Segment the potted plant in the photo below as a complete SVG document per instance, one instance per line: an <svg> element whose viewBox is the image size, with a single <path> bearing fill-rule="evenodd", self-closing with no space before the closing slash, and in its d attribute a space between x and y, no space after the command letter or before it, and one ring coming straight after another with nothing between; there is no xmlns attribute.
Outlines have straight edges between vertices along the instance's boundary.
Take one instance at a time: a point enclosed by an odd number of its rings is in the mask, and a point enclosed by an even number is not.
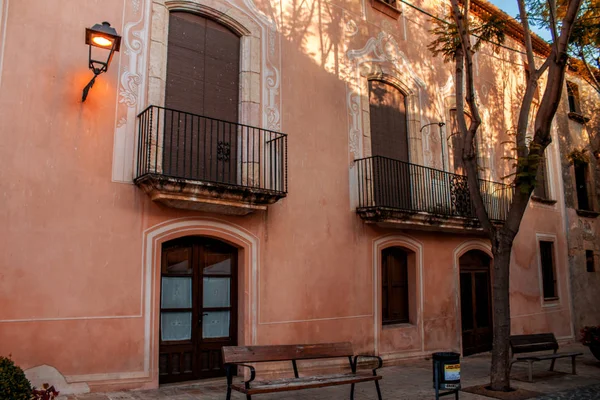
<svg viewBox="0 0 600 400"><path fill-rule="evenodd" d="M581 329L581 343L589 347L593 355L600 361L600 326L587 326Z"/></svg>

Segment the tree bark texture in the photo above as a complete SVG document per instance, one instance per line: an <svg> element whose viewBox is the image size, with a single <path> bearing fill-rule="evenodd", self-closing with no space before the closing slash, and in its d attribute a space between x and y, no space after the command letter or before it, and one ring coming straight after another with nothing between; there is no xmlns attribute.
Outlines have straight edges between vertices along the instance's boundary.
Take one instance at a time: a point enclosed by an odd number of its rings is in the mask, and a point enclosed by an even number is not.
<svg viewBox="0 0 600 400"><path fill-rule="evenodd" d="M490 373L491 389L497 391L506 391L510 389L509 371L510 359L509 346L510 328L510 260L514 240L517 234L531 194L534 188L541 157L551 140L550 134L553 119L556 113L563 89L567 59L567 45L577 13L582 0L572 0L562 21L560 37L555 34L551 54L538 70L535 64L524 0L517 0L524 17L524 40L527 53L529 76L525 95L521 103L517 133L517 156L519 160L516 172L513 201L510 206L508 216L502 227L496 228L491 222L484 205L479 185L474 139L481 122L475 94L473 63L472 57L474 53L469 30L469 0L451 0L452 12L460 37L461 45L456 52L455 86L456 90L457 118L460 130L460 136L463 143L463 157L471 197L478 219L491 241L494 259L492 293L494 312L492 363ZM547 84L535 120L535 133L531 145L527 148L525 144L526 127L528 126L530 108L539 77L547 71ZM465 99L471 113L471 125L467 127L464 115ZM553 34L557 30L553 21Z"/></svg>
<svg viewBox="0 0 600 400"><path fill-rule="evenodd" d="M492 302L494 311L492 365L491 366L490 381L491 389L497 391L507 391L510 387L509 369L510 357L509 341L510 333L510 295L509 291L510 269L510 261L514 235L508 233L501 229L496 234L496 239L493 243L492 248L493 257Z"/></svg>

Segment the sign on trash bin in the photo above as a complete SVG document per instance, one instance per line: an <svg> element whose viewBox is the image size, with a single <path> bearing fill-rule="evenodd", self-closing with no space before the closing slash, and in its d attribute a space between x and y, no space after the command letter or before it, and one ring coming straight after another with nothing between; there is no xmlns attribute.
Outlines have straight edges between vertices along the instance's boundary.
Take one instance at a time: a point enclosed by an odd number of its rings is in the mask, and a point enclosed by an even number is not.
<svg viewBox="0 0 600 400"><path fill-rule="evenodd" d="M460 354L451 352L440 352L432 354L433 368L433 385L436 392L436 400L443 396L454 394L456 399L458 399L458 392L460 389ZM447 391L442 393L439 391Z"/></svg>
<svg viewBox="0 0 600 400"><path fill-rule="evenodd" d="M460 381L460 364L446 364L444 367L444 375L445 381ZM451 388L449 386L447 383L447 388ZM457 383L455 387L459 386Z"/></svg>

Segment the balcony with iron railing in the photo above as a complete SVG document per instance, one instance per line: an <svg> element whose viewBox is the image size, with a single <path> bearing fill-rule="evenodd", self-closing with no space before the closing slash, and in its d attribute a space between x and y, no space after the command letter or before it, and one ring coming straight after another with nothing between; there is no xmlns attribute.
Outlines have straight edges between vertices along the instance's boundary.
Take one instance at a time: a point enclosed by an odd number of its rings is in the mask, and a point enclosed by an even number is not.
<svg viewBox="0 0 600 400"><path fill-rule="evenodd" d="M398 227L408 227L412 229L457 231L481 231L481 226L472 205L466 176L451 173L380 156L373 156L355 161L358 184L358 203L357 212L363 220L383 226ZM512 186L500 183L479 179L480 188L488 215L494 224L500 224L506 219L513 193Z"/></svg>
<svg viewBox="0 0 600 400"><path fill-rule="evenodd" d="M287 195L287 136L281 133L157 106L150 106L139 115L139 131L138 154L135 183L145 191L152 200L170 207L228 214L244 215L257 210L264 210L269 206Z"/></svg>

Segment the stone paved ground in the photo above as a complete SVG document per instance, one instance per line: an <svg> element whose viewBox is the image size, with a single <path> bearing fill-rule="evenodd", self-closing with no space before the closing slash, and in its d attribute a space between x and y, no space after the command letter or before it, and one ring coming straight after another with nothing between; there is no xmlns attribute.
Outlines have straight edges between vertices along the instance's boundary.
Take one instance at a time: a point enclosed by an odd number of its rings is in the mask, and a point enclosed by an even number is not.
<svg viewBox="0 0 600 400"><path fill-rule="evenodd" d="M591 385L589 386L583 387L572 390L564 391L559 392L538 397L536 400L600 400L600 385Z"/></svg>
<svg viewBox="0 0 600 400"><path fill-rule="evenodd" d="M534 383L527 382L527 375L524 364L517 364L513 367L512 386L542 393L540 400L600 400L600 363L593 358L587 348L576 344L562 347L560 351L581 351L585 356L578 358L578 375L570 375L570 359L562 359L557 361L555 370L562 372L547 372L549 362L539 362L534 365ZM405 400L433 399L431 361L422 360L408 362L402 365L387 367L380 370L383 377L381 384L383 399ZM61 400L206 400L224 399L226 386L224 379L219 379L192 384L163 386L159 389L148 391L135 391L112 393L96 393L73 396L62 396ZM349 386L336 387L254 396L259 400L283 400L349 399ZM482 354L461 359L461 374L463 387L486 384L489 380L490 354ZM373 383L357 384L355 400L376 400L376 393ZM485 400L490 398L468 393L460 392L460 400ZM238 400L246 399L243 395L234 392L233 399ZM443 399L454 399L452 395Z"/></svg>

